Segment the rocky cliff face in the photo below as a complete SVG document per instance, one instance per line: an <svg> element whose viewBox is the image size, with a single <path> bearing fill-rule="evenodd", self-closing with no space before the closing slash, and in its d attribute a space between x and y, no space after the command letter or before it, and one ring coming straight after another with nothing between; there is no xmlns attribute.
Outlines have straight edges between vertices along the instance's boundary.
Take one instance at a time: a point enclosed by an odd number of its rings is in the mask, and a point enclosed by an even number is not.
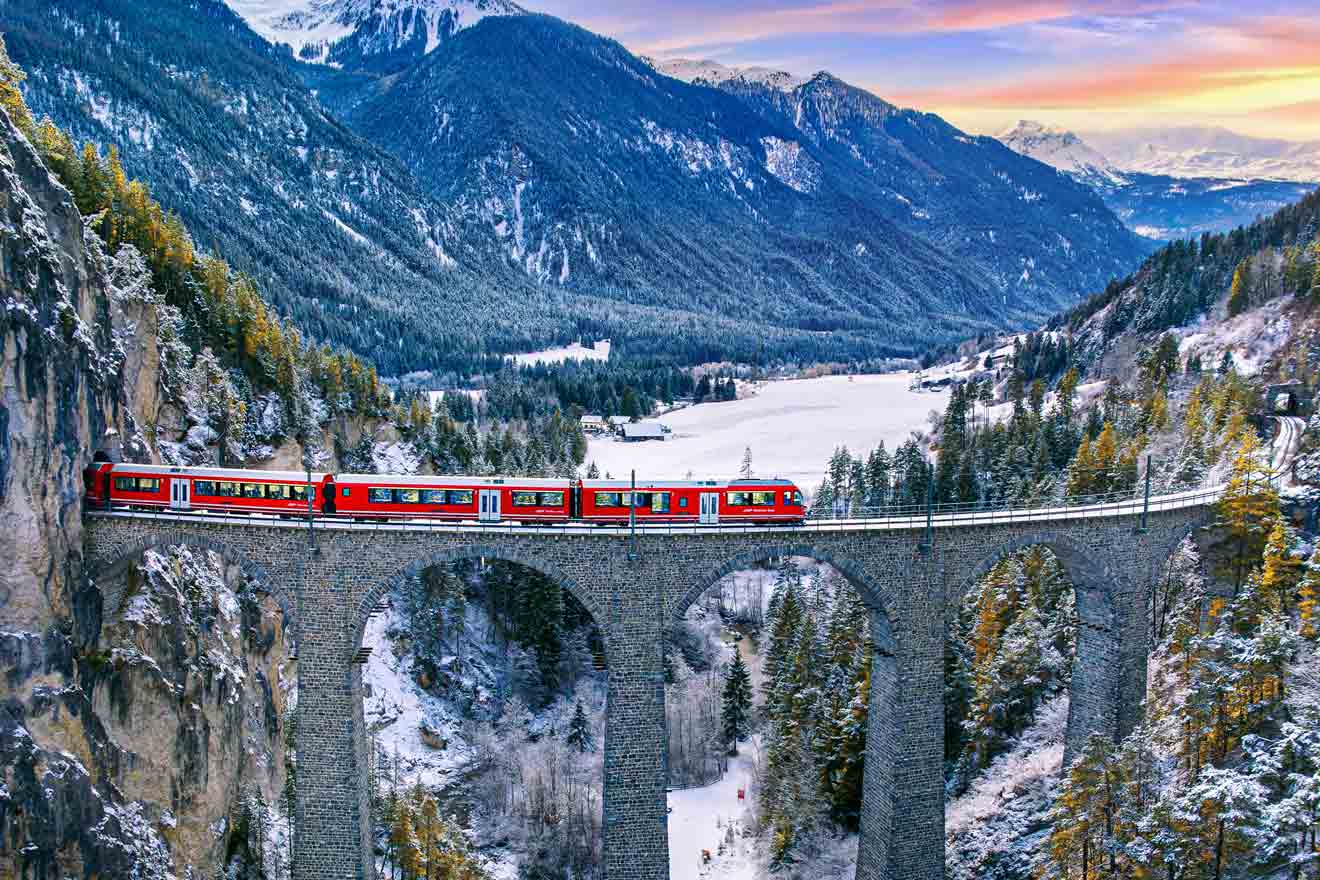
<svg viewBox="0 0 1320 880"><path fill-rule="evenodd" d="M112 429L126 440L126 454L147 459L152 453L140 427L159 423L161 403L155 305L128 287L140 278L124 250L112 259L84 225L68 191L49 173L34 150L0 112L0 553L0 877L47 878L82 877L212 877L231 864L233 877L281 877L282 825L276 805L285 780L284 723L293 678L279 611L216 557L176 549L146 555L109 594L125 597L107 609L95 573L82 570L81 471Z"/></svg>

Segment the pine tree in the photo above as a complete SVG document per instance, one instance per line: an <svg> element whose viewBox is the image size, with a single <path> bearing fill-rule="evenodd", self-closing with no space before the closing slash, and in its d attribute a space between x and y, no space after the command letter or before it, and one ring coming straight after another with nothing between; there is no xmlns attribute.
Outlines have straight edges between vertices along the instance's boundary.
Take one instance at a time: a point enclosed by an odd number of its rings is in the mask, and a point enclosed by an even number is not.
<svg viewBox="0 0 1320 880"><path fill-rule="evenodd" d="M728 670L723 688L721 713L722 735L731 755L737 755L738 742L746 738L750 730L750 717L752 698L750 676L739 652L735 651L734 659Z"/></svg>
<svg viewBox="0 0 1320 880"><path fill-rule="evenodd" d="M34 121L22 95L20 85L26 78L26 74L11 60L2 37L0 37L0 104L16 127L28 137L32 138L36 132Z"/></svg>
<svg viewBox="0 0 1320 880"><path fill-rule="evenodd" d="M1247 310L1249 303L1249 263L1244 260L1236 269L1233 276L1227 308L1229 317L1234 317Z"/></svg>
<svg viewBox="0 0 1320 880"><path fill-rule="evenodd" d="M744 451L739 471L739 474L742 479L751 479L753 476L752 459L752 453L750 446L746 446Z"/></svg>
<svg viewBox="0 0 1320 880"><path fill-rule="evenodd" d="M1264 551L1260 587L1272 606L1271 610L1286 614L1291 611L1291 597L1301 575L1302 561L1292 555L1289 530L1283 518L1277 517L1268 535Z"/></svg>
<svg viewBox="0 0 1320 880"><path fill-rule="evenodd" d="M1248 569L1261 556L1266 538L1279 516L1279 499L1259 458L1259 444L1253 431L1246 431L1234 458L1228 481L1218 504L1218 522L1228 532L1230 547L1225 573L1232 579L1235 589L1241 589Z"/></svg>
<svg viewBox="0 0 1320 880"><path fill-rule="evenodd" d="M595 744L590 722L585 712L580 699L576 705L565 740L570 747L574 748L581 754L594 750Z"/></svg>
<svg viewBox="0 0 1320 880"><path fill-rule="evenodd" d="M1298 591L1298 610L1300 625L1299 631L1301 636L1308 639L1314 639L1317 634L1317 602L1320 602L1320 548L1316 548L1307 564Z"/></svg>

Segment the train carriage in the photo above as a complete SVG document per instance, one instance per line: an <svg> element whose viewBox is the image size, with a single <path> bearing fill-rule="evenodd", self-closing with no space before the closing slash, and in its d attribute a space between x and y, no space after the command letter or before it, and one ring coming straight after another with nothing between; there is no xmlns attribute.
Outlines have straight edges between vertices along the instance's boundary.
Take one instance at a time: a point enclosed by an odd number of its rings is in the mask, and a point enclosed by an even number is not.
<svg viewBox="0 0 1320 880"><path fill-rule="evenodd" d="M586 480L580 484L581 499L580 518L590 522L626 523L630 521L630 506L634 510L637 523L658 522L712 524L723 522L800 522L806 517L802 494L791 481L776 479L762 480L750 479L730 481L650 481L637 483L635 505L632 506L634 487L626 481Z"/></svg>
<svg viewBox="0 0 1320 880"><path fill-rule="evenodd" d="M180 511L199 509L283 515L307 514L309 490L313 508L318 513L325 512L326 488L334 478L330 474L314 472L309 477L295 472L99 463L87 469L84 475L88 504L93 507L118 506L145 509L166 509Z"/></svg>
<svg viewBox="0 0 1320 880"><path fill-rule="evenodd" d="M570 519L573 483L567 479L481 478L369 475L347 475L337 477L336 507L338 514L366 518L431 518L493 522L505 520L536 522L562 522Z"/></svg>

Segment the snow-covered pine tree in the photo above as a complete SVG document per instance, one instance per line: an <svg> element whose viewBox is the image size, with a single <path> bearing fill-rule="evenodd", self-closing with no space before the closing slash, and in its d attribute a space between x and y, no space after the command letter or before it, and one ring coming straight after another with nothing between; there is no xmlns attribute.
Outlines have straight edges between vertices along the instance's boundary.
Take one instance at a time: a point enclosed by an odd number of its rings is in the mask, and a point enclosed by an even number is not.
<svg viewBox="0 0 1320 880"><path fill-rule="evenodd" d="M738 755L738 743L746 738L750 730L752 702L752 690L749 674L740 652L735 650L733 662L729 666L722 692L721 709L722 736L727 745L730 755Z"/></svg>
<svg viewBox="0 0 1320 880"><path fill-rule="evenodd" d="M564 741L581 754L594 750L595 745L590 721L586 714L580 699L576 703L574 712Z"/></svg>
<svg viewBox="0 0 1320 880"><path fill-rule="evenodd" d="M739 476L743 479L751 479L753 475L752 452L750 446L746 446L744 451L739 470Z"/></svg>

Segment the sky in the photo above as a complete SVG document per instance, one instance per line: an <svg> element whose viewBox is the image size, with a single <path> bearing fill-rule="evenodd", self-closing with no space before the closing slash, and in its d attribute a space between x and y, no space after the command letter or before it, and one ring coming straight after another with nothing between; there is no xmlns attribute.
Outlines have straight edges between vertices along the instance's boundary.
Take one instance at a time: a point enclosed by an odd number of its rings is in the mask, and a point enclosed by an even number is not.
<svg viewBox="0 0 1320 880"><path fill-rule="evenodd" d="M1084 131L1195 125L1220 125L1243 134L1296 140L1320 138L1320 4L1315 0L685 0L523 0L526 7L554 14L616 39L635 52L661 58L707 59L731 66L767 66L806 76L822 69L897 104L935 112L968 131L994 134L1025 118Z"/></svg>

